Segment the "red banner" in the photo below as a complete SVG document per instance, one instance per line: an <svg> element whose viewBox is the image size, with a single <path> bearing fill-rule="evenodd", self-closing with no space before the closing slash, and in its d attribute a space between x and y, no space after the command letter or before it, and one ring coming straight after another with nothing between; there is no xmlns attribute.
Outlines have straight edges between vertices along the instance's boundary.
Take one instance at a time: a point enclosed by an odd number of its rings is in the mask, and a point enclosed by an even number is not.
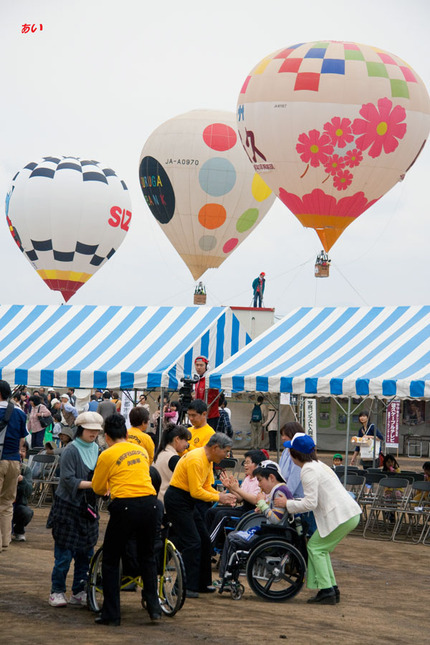
<svg viewBox="0 0 430 645"><path fill-rule="evenodd" d="M398 448L399 444L399 432L400 410L400 400L394 400L388 405L386 415L386 440L385 444L387 448Z"/></svg>

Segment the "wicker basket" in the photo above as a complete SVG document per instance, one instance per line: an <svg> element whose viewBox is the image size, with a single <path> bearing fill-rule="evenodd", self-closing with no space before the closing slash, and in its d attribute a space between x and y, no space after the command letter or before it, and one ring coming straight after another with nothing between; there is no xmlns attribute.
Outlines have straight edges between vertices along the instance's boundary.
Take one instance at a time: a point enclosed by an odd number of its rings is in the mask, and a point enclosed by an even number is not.
<svg viewBox="0 0 430 645"><path fill-rule="evenodd" d="M205 305L207 297L206 294L194 294L194 305Z"/></svg>

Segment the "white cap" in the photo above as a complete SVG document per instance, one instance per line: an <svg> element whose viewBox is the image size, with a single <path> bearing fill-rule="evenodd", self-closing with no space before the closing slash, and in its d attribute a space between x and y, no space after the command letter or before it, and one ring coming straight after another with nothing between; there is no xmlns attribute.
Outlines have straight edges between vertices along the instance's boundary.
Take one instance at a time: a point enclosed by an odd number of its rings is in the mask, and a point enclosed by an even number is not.
<svg viewBox="0 0 430 645"><path fill-rule="evenodd" d="M68 401L70 400L69 396L66 394L64 393L60 395L60 399L66 399Z"/></svg>

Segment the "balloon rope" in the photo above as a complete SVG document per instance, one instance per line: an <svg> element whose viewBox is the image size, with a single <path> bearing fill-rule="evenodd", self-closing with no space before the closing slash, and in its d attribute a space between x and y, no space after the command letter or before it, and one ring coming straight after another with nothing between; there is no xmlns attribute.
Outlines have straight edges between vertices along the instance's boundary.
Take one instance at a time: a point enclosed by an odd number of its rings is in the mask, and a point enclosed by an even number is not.
<svg viewBox="0 0 430 645"><path fill-rule="evenodd" d="M365 299L351 283L341 271L339 267L336 265L332 265L340 274L348 284L353 290L363 301L366 306L370 306L368 302Z"/></svg>

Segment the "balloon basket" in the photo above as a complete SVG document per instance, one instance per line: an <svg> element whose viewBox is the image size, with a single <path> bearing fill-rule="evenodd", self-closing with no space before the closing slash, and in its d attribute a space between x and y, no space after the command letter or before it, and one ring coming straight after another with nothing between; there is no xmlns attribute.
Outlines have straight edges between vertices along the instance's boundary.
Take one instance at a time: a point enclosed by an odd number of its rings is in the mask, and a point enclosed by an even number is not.
<svg viewBox="0 0 430 645"><path fill-rule="evenodd" d="M326 266L318 264L316 264L315 267L315 277L322 278L324 278L329 277L329 273L330 265L326 265Z"/></svg>
<svg viewBox="0 0 430 645"><path fill-rule="evenodd" d="M206 294L194 294L194 305L205 305L207 297Z"/></svg>

